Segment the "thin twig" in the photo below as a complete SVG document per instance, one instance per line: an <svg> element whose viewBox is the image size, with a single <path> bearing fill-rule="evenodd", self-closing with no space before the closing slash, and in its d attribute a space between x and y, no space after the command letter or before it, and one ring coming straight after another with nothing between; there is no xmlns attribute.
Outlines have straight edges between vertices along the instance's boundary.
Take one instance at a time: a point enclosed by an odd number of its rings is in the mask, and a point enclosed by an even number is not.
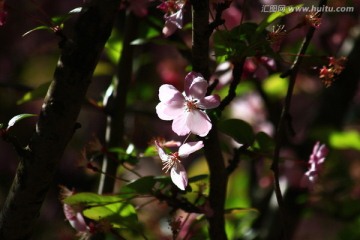
<svg viewBox="0 0 360 240"><path fill-rule="evenodd" d="M279 207L283 229L283 235L284 239L287 239L286 229L285 208L284 210L283 198L279 182L279 167L280 151L283 140L284 132L286 124L291 125L288 121L291 119L289 111L291 104L292 97L297 75L305 53L309 45L314 33L316 29L314 27L310 27L304 40L297 56L295 59L293 64L290 69L280 76L284 77L289 76L289 84L288 89L280 119L277 127L275 139L275 146L273 160L271 167L274 175L274 188L276 197ZM318 6L322 6L326 4L327 0L321 0Z"/></svg>
<svg viewBox="0 0 360 240"><path fill-rule="evenodd" d="M243 70L244 62L245 64L245 60L244 58L237 61L236 61L232 64L234 64L233 74L232 72L233 78L229 88L228 94L221 102L218 108L219 110L223 111L227 105L229 105L231 102L236 96L236 89L238 85L240 82Z"/></svg>

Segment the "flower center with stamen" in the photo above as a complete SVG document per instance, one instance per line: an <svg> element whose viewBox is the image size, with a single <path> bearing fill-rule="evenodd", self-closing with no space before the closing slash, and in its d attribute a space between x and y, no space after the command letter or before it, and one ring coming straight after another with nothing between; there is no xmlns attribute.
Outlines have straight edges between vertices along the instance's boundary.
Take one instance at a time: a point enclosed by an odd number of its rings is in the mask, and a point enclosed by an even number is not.
<svg viewBox="0 0 360 240"><path fill-rule="evenodd" d="M179 153L177 152L173 153L172 153L168 155L168 159L164 162L163 161L163 166L162 170L166 170L165 171L166 174L174 165L178 164L181 160L180 161Z"/></svg>
<svg viewBox="0 0 360 240"><path fill-rule="evenodd" d="M185 107L186 107L186 111L189 112L192 110L197 109L198 109L197 102L197 100L186 100Z"/></svg>

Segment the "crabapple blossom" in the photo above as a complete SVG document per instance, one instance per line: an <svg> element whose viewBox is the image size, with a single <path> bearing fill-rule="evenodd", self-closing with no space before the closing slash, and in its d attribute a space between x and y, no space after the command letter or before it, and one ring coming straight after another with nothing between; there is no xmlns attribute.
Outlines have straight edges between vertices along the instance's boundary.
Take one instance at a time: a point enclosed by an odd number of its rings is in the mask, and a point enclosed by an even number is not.
<svg viewBox="0 0 360 240"><path fill-rule="evenodd" d="M181 163L181 160L188 157L192 153L200 149L204 146L202 141L193 142L189 142L184 144L180 146L177 152L166 154L164 150L161 146L159 142L155 139L155 145L157 149L159 156L162 161L163 165L163 169L167 173L170 169L170 174L172 181L179 189L184 190L188 183L188 179L186 171L184 167Z"/></svg>
<svg viewBox="0 0 360 240"><path fill-rule="evenodd" d="M165 12L164 18L165 20L165 24L162 32L163 32L164 36L167 37L174 33L177 28L181 29L183 26L183 18L184 6L186 2L185 0L166 0L168 1L164 1L157 7L161 10Z"/></svg>
<svg viewBox="0 0 360 240"><path fill-rule="evenodd" d="M82 235L85 240L90 234L90 229L86 222L85 221L84 217L81 212L81 209L78 209L74 206L64 203L63 204L63 209L67 222L68 220L70 224L78 233L78 235ZM60 197L62 200L74 194L74 192L63 186L60 186Z"/></svg>
<svg viewBox="0 0 360 240"><path fill-rule="evenodd" d="M183 93L177 90L174 86L167 84L162 85L159 90L159 96L160 102L156 107L156 112L160 119L165 120L173 120L172 127L173 131L180 136L188 135L191 132L202 137L206 136L212 127L211 120L205 112L204 109L209 109L216 108L220 103L220 99L218 95L205 96L207 90L208 84L201 74L193 72L190 72L185 78L185 88Z"/></svg>
<svg viewBox="0 0 360 240"><path fill-rule="evenodd" d="M320 146L320 142L316 142L316 144L314 145L312 154L310 155L309 164L310 166L308 170L305 174L305 175L311 183L314 183L316 180L320 171L321 171L322 167L323 164L328 153L328 149L325 144L321 144Z"/></svg>

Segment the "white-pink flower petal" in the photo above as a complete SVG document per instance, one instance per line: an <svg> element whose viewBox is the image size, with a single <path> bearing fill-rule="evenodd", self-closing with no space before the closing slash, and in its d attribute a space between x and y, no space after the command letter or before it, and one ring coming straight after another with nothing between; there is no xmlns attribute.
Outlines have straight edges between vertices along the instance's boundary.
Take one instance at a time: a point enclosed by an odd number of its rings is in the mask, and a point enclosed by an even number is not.
<svg viewBox="0 0 360 240"><path fill-rule="evenodd" d="M188 155L194 152L199 150L199 149L203 148L204 145L202 141L199 141L195 142L190 142L186 143L181 146L180 147L178 153L180 158L184 158L188 157Z"/></svg>
<svg viewBox="0 0 360 240"><path fill-rule="evenodd" d="M184 190L185 190L186 187L188 183L188 179L187 174L185 169L181 163L177 163L172 168L170 174L172 181L179 189Z"/></svg>
<svg viewBox="0 0 360 240"><path fill-rule="evenodd" d="M82 213L78 212L75 212L75 211L71 205L65 204L63 206L64 213L66 218L69 222L72 227L79 232L86 232L88 229L87 225L83 216Z"/></svg>
<svg viewBox="0 0 360 240"><path fill-rule="evenodd" d="M172 130L177 134L180 136L184 136L188 134L189 134L190 130L189 126L187 122L188 116L189 114L190 116L191 112L182 112L184 113L180 115L173 120L172 126Z"/></svg>
<svg viewBox="0 0 360 240"><path fill-rule="evenodd" d="M210 109L218 107L220 104L220 97L217 95L209 95L211 96L207 96L202 99L199 100L198 104L199 108L204 109Z"/></svg>
<svg viewBox="0 0 360 240"><path fill-rule="evenodd" d="M159 118L163 120L172 120L184 113L183 107L184 103L178 102L174 102L166 104L167 103L161 102L156 106L156 111Z"/></svg>
<svg viewBox="0 0 360 240"><path fill-rule="evenodd" d="M190 88L194 80L194 79L199 78L200 78L204 79L202 75L203 74L201 74L193 71L191 72L190 72L186 75L184 85L184 89L186 96L190 96Z"/></svg>
<svg viewBox="0 0 360 240"><path fill-rule="evenodd" d="M196 77L193 81L191 85L190 84L189 92L189 96L190 96L195 99L201 99L205 97L207 90L208 84L206 80L204 78L200 77Z"/></svg>
<svg viewBox="0 0 360 240"><path fill-rule="evenodd" d="M167 84L163 84L159 89L159 100L162 102L167 103L179 101L184 101L184 97L181 92L178 91L173 85Z"/></svg>
<svg viewBox="0 0 360 240"><path fill-rule="evenodd" d="M154 142L160 158L163 161L167 161L169 156L168 156L160 145L158 141L156 139L155 142Z"/></svg>
<svg viewBox="0 0 360 240"><path fill-rule="evenodd" d="M186 120L186 124L189 128L191 132L202 137L206 136L208 134L212 127L211 121L209 117L202 111L196 110L198 111L192 111L188 113L188 116Z"/></svg>

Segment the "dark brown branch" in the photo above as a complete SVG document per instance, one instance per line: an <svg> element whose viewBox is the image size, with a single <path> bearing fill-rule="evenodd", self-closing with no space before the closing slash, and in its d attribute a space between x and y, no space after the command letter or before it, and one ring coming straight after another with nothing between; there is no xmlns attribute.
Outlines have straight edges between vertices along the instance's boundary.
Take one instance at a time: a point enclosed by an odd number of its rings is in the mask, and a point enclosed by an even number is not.
<svg viewBox="0 0 360 240"><path fill-rule="evenodd" d="M289 76L289 84L288 89L280 119L277 127L275 139L275 146L273 160L271 167L274 175L274 187L275 193L279 207L280 214L283 227L283 239L287 239L286 230L286 217L285 210L283 204L283 198L280 187L279 180L279 166L280 152L283 140L284 132L286 125L291 126L291 123L287 122L291 119L289 111L290 109L292 97L297 75L305 53L315 32L316 28L310 27L304 40L297 56L295 59L293 64L289 70L282 75L282 77ZM319 6L325 5L327 1L325 0L320 0Z"/></svg>
<svg viewBox="0 0 360 240"><path fill-rule="evenodd" d="M227 239L225 231L225 225L224 212L227 184L227 177L224 159L220 148L220 144L217 132L216 122L213 119L213 125L211 130L204 140L204 149L206 158L210 173L210 187L209 200L211 208L213 211L213 215L207 217L209 224L209 231L210 239L219 240ZM209 10L209 0L192 0L193 32L193 38L192 51L193 57L192 61L193 65L193 70L202 74L208 80L210 75L209 70L209 28L208 24Z"/></svg>
<svg viewBox="0 0 360 240"><path fill-rule="evenodd" d="M222 15L223 11L230 7L231 1L224 1L226 2L221 2L213 5L215 5L216 14L214 19L209 25L209 34L210 34L219 26L223 25L226 22L224 21L226 20L222 19Z"/></svg>
<svg viewBox="0 0 360 240"><path fill-rule="evenodd" d="M40 209L51 184L58 163L64 151L76 128L76 121L88 87L91 81L92 75L101 53L104 45L110 34L117 9L119 5L120 0L88 0L85 5L76 23L73 40L68 40L64 45L54 75L54 79L49 89L40 113L35 132L30 140L27 148L31 153L31 157L21 157L14 181L4 204L0 217L0 239L10 240L15 239L29 239L31 235L37 219L40 214Z"/></svg>
<svg viewBox="0 0 360 240"><path fill-rule="evenodd" d="M168 204L167 205L173 208L175 209L173 210L180 209L181 209L187 212L192 213L203 213L203 211L199 208L190 202L185 198L176 198L170 197L166 195L159 192L154 194L154 197L160 201L164 201Z"/></svg>

